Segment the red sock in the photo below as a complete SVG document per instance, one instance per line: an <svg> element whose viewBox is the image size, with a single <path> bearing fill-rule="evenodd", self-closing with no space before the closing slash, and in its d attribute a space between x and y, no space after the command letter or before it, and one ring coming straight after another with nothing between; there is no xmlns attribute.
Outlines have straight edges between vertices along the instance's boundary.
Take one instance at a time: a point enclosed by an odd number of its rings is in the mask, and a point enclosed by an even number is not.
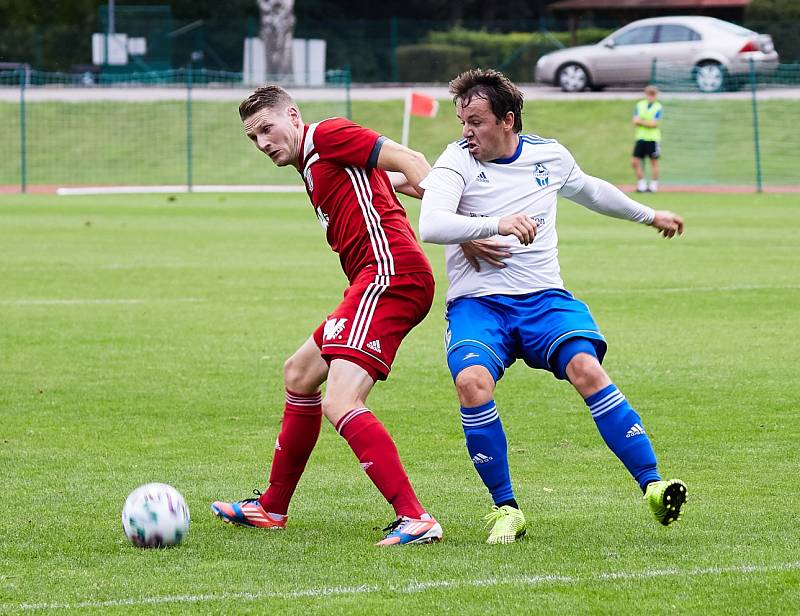
<svg viewBox="0 0 800 616"><path fill-rule="evenodd" d="M269 480L269 487L259 499L260 504L267 512L286 515L291 499L320 433L322 415L320 391L313 394L298 394L287 390L285 408L279 435L276 442Z"/></svg>
<svg viewBox="0 0 800 616"><path fill-rule="evenodd" d="M337 432L344 437L358 458L362 467L381 493L392 506L398 516L404 515L413 518L419 518L425 511L416 496L400 460L397 449L389 433L368 408L358 408L350 411L340 419L336 426Z"/></svg>

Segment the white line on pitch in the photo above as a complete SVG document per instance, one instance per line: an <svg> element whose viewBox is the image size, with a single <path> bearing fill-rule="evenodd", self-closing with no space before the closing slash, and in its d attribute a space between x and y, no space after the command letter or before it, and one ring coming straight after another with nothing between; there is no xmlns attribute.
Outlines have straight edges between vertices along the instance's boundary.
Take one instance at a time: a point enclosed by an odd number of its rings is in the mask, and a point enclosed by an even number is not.
<svg viewBox="0 0 800 616"><path fill-rule="evenodd" d="M639 288L617 289L589 289L575 290L575 293L582 294L620 294L639 293L643 294L650 293L682 293L705 292L725 292L738 291L786 289L800 289L800 284L787 284L785 285L740 285L693 287L683 287L653 288L645 289Z"/></svg>
<svg viewBox="0 0 800 616"><path fill-rule="evenodd" d="M161 303L184 302L200 302L205 301L201 298L166 298L162 299L29 299L7 300L0 300L0 305L103 305L120 305L141 304L155 302Z"/></svg>
<svg viewBox="0 0 800 616"><path fill-rule="evenodd" d="M620 580L625 581L664 577L737 574L746 575L791 571L800 569L800 561L774 565L745 565L726 567L712 567L689 569L659 569L636 572L610 572L584 576L562 575L533 575L467 580L414 581L403 584L350 586L346 587L323 587L284 592L251 592L215 593L196 595L174 595L101 601L87 601L72 603L0 604L1 611L14 611L90 609L125 606L140 606L185 603L193 604L220 601L258 601L266 599L280 599L285 600L343 595L378 594L407 594L423 592L434 589L450 589L476 587L490 587L516 585L530 586L545 585L573 585L596 581Z"/></svg>
<svg viewBox="0 0 800 616"><path fill-rule="evenodd" d="M108 186L86 187L61 187L56 190L56 195L63 196L108 195L119 194L152 194L185 193L191 192L200 193L288 193L305 192L305 187L301 185L202 185L192 186L191 191L187 185L161 185L159 186Z"/></svg>

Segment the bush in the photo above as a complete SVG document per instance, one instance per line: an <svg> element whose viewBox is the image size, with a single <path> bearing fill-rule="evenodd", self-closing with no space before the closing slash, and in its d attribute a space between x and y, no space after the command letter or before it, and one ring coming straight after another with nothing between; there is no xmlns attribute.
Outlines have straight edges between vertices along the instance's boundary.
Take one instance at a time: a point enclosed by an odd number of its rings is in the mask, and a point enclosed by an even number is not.
<svg viewBox="0 0 800 616"><path fill-rule="evenodd" d="M800 20L800 4L795 0L753 0L746 8L744 26L762 33L770 34L783 63L800 61L800 32L796 26Z"/></svg>
<svg viewBox="0 0 800 616"><path fill-rule="evenodd" d="M462 46L441 44L421 44L417 45L397 46L397 62L399 79L404 82L442 82L446 83L461 72L471 67L470 56L470 49Z"/></svg>
<svg viewBox="0 0 800 616"><path fill-rule="evenodd" d="M471 67L494 68L501 70L512 80L523 82L533 81L533 69L540 56L563 46L568 46L570 34L565 32L552 33L532 32L494 33L484 31L466 30L457 28L447 31L434 31L427 34L426 41L432 44L455 46L468 49L470 53L469 63ZM595 29L586 29L577 31L577 44L589 44L602 40L611 30Z"/></svg>

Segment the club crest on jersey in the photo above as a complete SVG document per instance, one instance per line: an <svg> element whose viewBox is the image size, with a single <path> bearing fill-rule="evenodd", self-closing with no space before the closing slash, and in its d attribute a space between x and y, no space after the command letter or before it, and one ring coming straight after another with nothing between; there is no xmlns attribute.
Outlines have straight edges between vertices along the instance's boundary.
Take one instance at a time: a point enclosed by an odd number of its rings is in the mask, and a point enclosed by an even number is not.
<svg viewBox="0 0 800 616"><path fill-rule="evenodd" d="M325 321L323 336L323 340L333 340L341 337L341 333L343 332L348 318L332 318Z"/></svg>
<svg viewBox="0 0 800 616"><path fill-rule="evenodd" d="M329 224L329 219L328 215L323 212L321 207L317 207L315 211L318 219L323 229L327 231Z"/></svg>
<svg viewBox="0 0 800 616"><path fill-rule="evenodd" d="M535 167L534 172L534 176L537 183L539 187L546 187L549 183L549 172L543 164L539 163Z"/></svg>

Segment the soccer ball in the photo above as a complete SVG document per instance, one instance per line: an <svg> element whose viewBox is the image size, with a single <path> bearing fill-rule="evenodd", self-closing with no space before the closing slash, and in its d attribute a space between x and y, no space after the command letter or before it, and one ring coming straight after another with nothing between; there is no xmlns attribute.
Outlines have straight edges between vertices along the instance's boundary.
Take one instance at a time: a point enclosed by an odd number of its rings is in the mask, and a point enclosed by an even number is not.
<svg viewBox="0 0 800 616"><path fill-rule="evenodd" d="M122 512L122 524L125 535L137 547L158 548L178 545L187 534L190 522L189 510L182 495L172 486L161 483L150 483L138 487L127 497Z"/></svg>

